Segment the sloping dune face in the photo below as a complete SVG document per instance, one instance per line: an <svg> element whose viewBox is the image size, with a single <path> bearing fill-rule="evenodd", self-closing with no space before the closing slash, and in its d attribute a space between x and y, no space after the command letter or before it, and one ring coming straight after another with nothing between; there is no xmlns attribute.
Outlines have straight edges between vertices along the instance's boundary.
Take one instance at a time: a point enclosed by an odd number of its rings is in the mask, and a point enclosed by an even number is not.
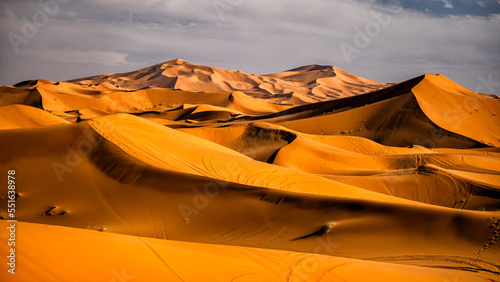
<svg viewBox="0 0 500 282"><path fill-rule="evenodd" d="M476 93L461 87L444 76L428 74L399 83L385 84L358 77L334 67L313 65L273 74L257 75L191 64L178 59L127 73L91 77L63 82L36 80L0 87L0 167L6 181L0 193L0 214L4 238L9 238L15 225L15 246L2 239L0 276L8 281L442 281L500 281L500 98Z"/></svg>

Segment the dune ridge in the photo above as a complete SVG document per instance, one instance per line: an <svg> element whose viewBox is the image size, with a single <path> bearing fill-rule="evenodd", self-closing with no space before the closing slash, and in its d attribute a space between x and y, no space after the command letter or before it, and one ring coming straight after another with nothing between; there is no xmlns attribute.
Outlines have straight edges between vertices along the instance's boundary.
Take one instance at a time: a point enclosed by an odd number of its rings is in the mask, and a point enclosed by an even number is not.
<svg viewBox="0 0 500 282"><path fill-rule="evenodd" d="M427 74L398 83L380 83L353 75L332 66L310 65L274 74L256 75L193 64L177 59L126 73L100 75L61 82L31 80L0 88L0 166L3 171L16 170L19 274L8 278L14 281L109 281L124 276L139 281L360 281L496 281L500 279L500 108L500 99L494 95L479 94L464 88L442 75ZM0 198L2 229L6 229L7 192L3 189ZM7 277L6 257L2 255L2 277ZM1 245L2 254L8 252L6 244Z"/></svg>
<svg viewBox="0 0 500 282"><path fill-rule="evenodd" d="M135 90L159 87L177 90L182 90L198 92L229 92L240 91L257 98L266 98L267 103L288 104L301 104L360 94L383 88L389 84L380 83L353 75L331 66L311 65L279 73L264 75L248 74L238 71L195 65L181 59L177 59L128 73L95 76L68 81L77 84L91 86L100 86L104 88L117 88L129 90Z"/></svg>

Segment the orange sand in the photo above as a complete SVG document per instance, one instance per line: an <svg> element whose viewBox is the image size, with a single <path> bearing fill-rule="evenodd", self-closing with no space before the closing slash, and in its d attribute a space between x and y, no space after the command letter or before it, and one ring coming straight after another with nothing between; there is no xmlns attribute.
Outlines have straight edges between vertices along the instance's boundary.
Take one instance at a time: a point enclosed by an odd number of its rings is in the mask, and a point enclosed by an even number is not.
<svg viewBox="0 0 500 282"><path fill-rule="evenodd" d="M500 281L500 259L500 99L465 89L442 75L426 75L395 84L383 84L353 75L334 67L311 65L276 74L256 75L192 64L178 59L129 73L97 76L57 83L44 80L28 81L0 88L0 172L16 170L16 234L17 275L7 273L7 210L8 196L6 187L0 192L1 240L0 278L4 281L410 281Z"/></svg>

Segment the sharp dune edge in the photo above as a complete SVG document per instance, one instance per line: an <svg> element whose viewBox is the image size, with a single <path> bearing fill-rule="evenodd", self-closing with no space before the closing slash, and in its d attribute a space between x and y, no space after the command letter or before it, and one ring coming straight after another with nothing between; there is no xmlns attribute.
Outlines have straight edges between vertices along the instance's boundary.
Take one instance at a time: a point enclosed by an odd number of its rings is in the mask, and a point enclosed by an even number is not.
<svg viewBox="0 0 500 282"><path fill-rule="evenodd" d="M464 88L442 75L427 74L398 83L385 84L362 78L330 66L310 65L275 74L259 75L196 65L178 59L128 73L101 75L62 82L34 80L0 88L0 171L16 170L17 267L15 276L7 272L6 255L10 249L2 239L0 277L15 281L397 281L500 281L500 99L496 96L477 93ZM0 194L2 229L6 230L7 189Z"/></svg>

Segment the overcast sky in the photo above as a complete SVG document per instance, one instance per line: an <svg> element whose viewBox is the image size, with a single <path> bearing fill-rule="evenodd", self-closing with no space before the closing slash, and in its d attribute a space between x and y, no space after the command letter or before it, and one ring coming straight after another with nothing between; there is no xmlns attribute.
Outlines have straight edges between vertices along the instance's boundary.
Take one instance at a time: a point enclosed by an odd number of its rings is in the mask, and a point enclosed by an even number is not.
<svg viewBox="0 0 500 282"><path fill-rule="evenodd" d="M465 87L485 93L500 94L500 0L409 0L403 1L379 0L185 0L3 0L0 4L0 85L10 85L24 80L41 78L58 81L98 74L130 71L179 57L193 63L240 70L248 73L263 74L277 72L308 64L334 65L346 71L382 82L398 82L426 73L442 73Z"/></svg>

